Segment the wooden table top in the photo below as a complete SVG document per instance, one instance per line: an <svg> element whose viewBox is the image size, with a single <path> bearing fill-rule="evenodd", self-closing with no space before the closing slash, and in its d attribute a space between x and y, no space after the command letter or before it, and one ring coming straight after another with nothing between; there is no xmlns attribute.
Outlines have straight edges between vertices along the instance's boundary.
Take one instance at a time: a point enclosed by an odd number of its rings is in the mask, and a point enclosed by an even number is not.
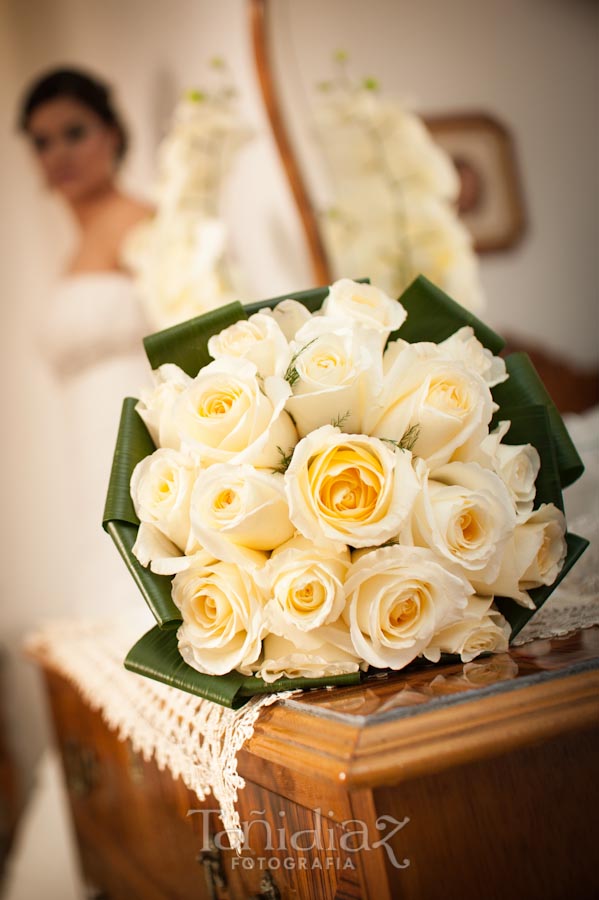
<svg viewBox="0 0 599 900"><path fill-rule="evenodd" d="M475 700L557 678L599 668L599 625L549 640L538 640L512 648L506 653L484 656L467 663L455 662L444 664L422 663L403 671L372 676L359 685L329 689L315 689L284 701L282 705L333 720L361 726L411 716L471 700Z"/></svg>
<svg viewBox="0 0 599 900"><path fill-rule="evenodd" d="M256 761L261 759L283 779L283 769L296 771L304 780L317 770L328 780L354 787L388 783L439 767L456 765L495 754L512 752L517 748L595 727L599 719L599 625L558 638L540 640L468 663L423 664L393 674L370 678L359 685L308 691L283 700L262 711L252 737L239 753L240 773L257 778Z"/></svg>

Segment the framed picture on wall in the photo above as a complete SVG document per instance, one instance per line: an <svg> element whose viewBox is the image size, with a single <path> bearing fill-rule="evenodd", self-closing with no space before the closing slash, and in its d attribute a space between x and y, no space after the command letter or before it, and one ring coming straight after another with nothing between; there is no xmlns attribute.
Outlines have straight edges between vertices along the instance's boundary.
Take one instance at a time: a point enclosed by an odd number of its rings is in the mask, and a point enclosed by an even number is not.
<svg viewBox="0 0 599 900"><path fill-rule="evenodd" d="M434 138L451 156L460 177L460 192L458 200L458 210L460 217L473 236L475 248L478 252L506 250L515 246L524 234L526 222L524 202L513 140L506 126L490 115L483 113L463 113L452 115L425 116L424 120Z"/></svg>

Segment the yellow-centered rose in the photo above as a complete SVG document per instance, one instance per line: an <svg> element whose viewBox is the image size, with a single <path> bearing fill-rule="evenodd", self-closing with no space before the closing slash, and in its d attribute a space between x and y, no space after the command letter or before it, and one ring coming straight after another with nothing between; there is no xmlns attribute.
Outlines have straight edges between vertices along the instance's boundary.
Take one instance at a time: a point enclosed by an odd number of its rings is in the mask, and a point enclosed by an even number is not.
<svg viewBox="0 0 599 900"><path fill-rule="evenodd" d="M347 605L342 616L350 627L351 637L355 652L370 665L398 669L404 667L426 648L434 634L442 628L459 620L473 591L467 580L448 571L432 552L425 548L392 545L374 550L358 553L346 580Z"/></svg>
<svg viewBox="0 0 599 900"><path fill-rule="evenodd" d="M267 564L256 576L268 599L267 612L279 613L277 620L281 622L283 633L287 633L289 626L293 625L302 631L310 631L339 618L345 603L344 582L350 563L349 551L345 548L339 550L337 545L321 542L314 544L299 534L275 550Z"/></svg>
<svg viewBox="0 0 599 900"><path fill-rule="evenodd" d="M182 441L198 454L204 467L217 462L248 463L260 468L276 468L281 460L280 448L287 452L297 441L297 433L289 414L283 409L291 388L283 378L272 376L260 381L255 364L245 360L228 357L206 365L178 399L173 410L173 420Z"/></svg>
<svg viewBox="0 0 599 900"><path fill-rule="evenodd" d="M428 547L452 563L463 567L467 574L485 569L490 578L499 571L504 547L513 533L516 523L516 513L509 491L499 476L475 463L453 462L437 469L430 477L422 475L422 489L416 501L412 521L412 536L415 544Z"/></svg>
<svg viewBox="0 0 599 900"><path fill-rule="evenodd" d="M399 441L412 429L418 436L412 448L415 456L424 458L431 469L449 462L454 453L468 441L480 441L486 437L494 406L489 388L481 376L465 367L462 363L435 357L424 357L419 353L417 345L413 347L402 342L389 345L385 353L383 385L379 397L365 416L364 425L366 433Z"/></svg>
<svg viewBox="0 0 599 900"><path fill-rule="evenodd" d="M291 368L292 394L285 406L294 419L300 436L304 436L325 424L338 423L340 428L347 433L361 432L364 413L379 389L381 374L381 354L376 333L357 325L324 316L314 318L301 328L291 346L293 354Z"/></svg>
<svg viewBox="0 0 599 900"><path fill-rule="evenodd" d="M291 521L304 536L315 543L326 540L357 547L378 545L397 535L409 516L420 487L412 465L411 454L383 441L363 435L348 435L331 426L323 426L305 437L297 444L290 464L284 476Z"/></svg>
<svg viewBox="0 0 599 900"><path fill-rule="evenodd" d="M514 531L504 549L499 570L490 574L485 571L473 573L471 580L478 593L509 597L524 606L534 609L534 603L527 592L539 586L553 584L563 565L567 552L567 546L565 538L566 526L564 514L553 504L542 504L537 510L519 517Z"/></svg>
<svg viewBox="0 0 599 900"><path fill-rule="evenodd" d="M236 669L246 674L251 674L251 666L259 658L264 627L263 596L249 573L235 564L218 561L207 563L204 553L187 570L176 575L173 580L172 597L182 616L183 622L177 632L179 649L184 661L203 674L221 675Z"/></svg>
<svg viewBox="0 0 599 900"><path fill-rule="evenodd" d="M243 564L263 565L266 561L266 551L272 550L292 537L294 530L290 520L282 475L245 465L225 464L214 464L200 472L193 489L190 512L192 533L199 543L221 560Z"/></svg>
<svg viewBox="0 0 599 900"><path fill-rule="evenodd" d="M264 378L270 375L284 376L291 354L288 342L273 316L262 313L256 313L247 320L239 320L208 340L208 351L214 359L228 357L244 358L255 364L260 375Z"/></svg>
<svg viewBox="0 0 599 900"><path fill-rule="evenodd" d="M133 470L130 486L131 496L136 513L141 522L153 525L160 531L183 552L193 552L194 541L190 537L190 500L198 470L193 460L181 452L163 447L141 460Z"/></svg>

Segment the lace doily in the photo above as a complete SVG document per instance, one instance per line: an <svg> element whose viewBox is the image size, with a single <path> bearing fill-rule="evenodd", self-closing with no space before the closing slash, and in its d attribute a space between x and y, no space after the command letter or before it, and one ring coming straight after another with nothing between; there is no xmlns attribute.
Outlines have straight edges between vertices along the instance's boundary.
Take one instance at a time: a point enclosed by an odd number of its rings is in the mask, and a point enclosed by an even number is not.
<svg viewBox="0 0 599 900"><path fill-rule="evenodd" d="M28 639L26 648L31 654L67 678L80 692L90 707L99 711L107 725L123 740L128 739L147 761L153 757L161 770L166 768L203 800L212 793L220 808L220 816L232 847L239 850L243 840L239 816L235 807L239 791L246 783L237 770L237 753L252 734L261 710L278 700L291 696L292 691L256 696L239 710L232 710L128 671L123 667L123 659L137 636L125 623L69 623L54 623ZM596 589L595 558L590 554L585 567L581 561L545 605L515 639L514 645L564 635L574 630L599 624L599 595Z"/></svg>
<svg viewBox="0 0 599 900"><path fill-rule="evenodd" d="M202 800L211 792L220 807L220 816L232 847L239 850L244 839L235 805L239 791L246 783L237 770L237 753L253 733L255 723L262 709L280 699L290 696L292 692L255 696L239 710L233 710L127 671L122 662L135 638L125 625L112 623L82 623L68 622L48 626L27 640L26 649L30 654L67 678L79 691L88 705L99 712L109 728L117 732L120 739L129 739L134 749L142 754L145 761L154 758L160 770L167 768Z"/></svg>

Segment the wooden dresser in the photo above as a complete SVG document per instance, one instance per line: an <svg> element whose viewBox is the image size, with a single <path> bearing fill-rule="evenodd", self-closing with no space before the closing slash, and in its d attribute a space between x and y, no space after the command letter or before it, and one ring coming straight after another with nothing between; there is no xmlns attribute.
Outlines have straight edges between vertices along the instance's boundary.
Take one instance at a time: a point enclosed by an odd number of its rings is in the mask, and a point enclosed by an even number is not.
<svg viewBox="0 0 599 900"><path fill-rule="evenodd" d="M107 727L65 679L46 666L44 672L75 823L84 875L92 897L114 900L182 900L218 898L295 898L303 900L408 898L414 900L586 899L599 896L599 859L597 855L599 728L599 627L564 638L538 642L465 665L426 666L354 687L314 691L275 704L262 712L253 735L238 756L239 771L247 781L237 805L247 833L246 848L240 857L227 848L213 800L201 802L179 781L137 755Z"/></svg>

